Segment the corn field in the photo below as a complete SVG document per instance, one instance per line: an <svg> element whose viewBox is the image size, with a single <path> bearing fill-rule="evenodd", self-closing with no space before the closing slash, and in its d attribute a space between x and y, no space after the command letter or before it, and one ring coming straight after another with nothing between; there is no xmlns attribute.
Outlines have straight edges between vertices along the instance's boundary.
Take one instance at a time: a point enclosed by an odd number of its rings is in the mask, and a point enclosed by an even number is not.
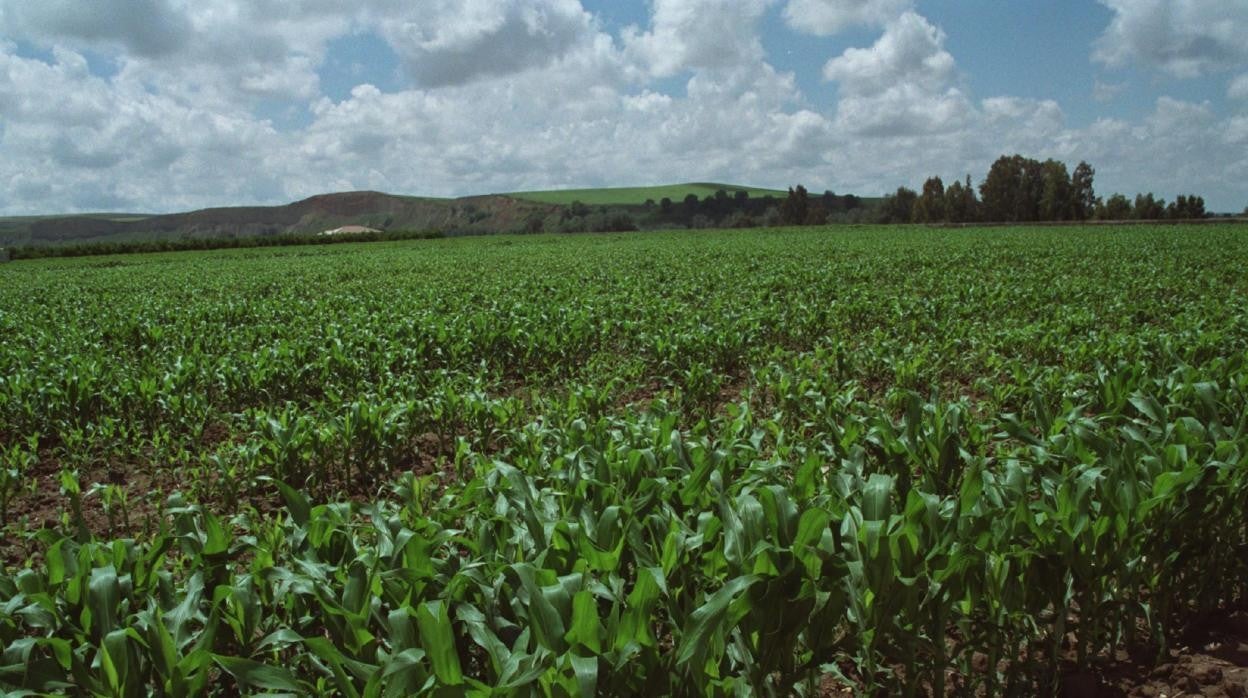
<svg viewBox="0 0 1248 698"><path fill-rule="evenodd" d="M360 696L819 695L829 690L895 695L1054 695L1063 671L1096 666L1126 646L1161 655L1188 621L1248 603L1248 228L1241 226L945 230L885 227L482 238L19 262L0 267L0 689L11 695L62 693L93 696L286 694Z"/></svg>

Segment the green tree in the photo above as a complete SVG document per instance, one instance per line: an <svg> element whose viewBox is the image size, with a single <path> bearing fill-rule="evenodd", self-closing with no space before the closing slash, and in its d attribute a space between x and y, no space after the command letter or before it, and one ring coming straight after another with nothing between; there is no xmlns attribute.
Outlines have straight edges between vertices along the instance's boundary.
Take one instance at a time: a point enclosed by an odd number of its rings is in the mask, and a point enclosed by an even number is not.
<svg viewBox="0 0 1248 698"><path fill-rule="evenodd" d="M1202 196L1195 195L1190 198L1191 207L1190 210L1193 218L1204 218L1209 216L1205 206L1205 202Z"/></svg>
<svg viewBox="0 0 1248 698"><path fill-rule="evenodd" d="M881 208L881 222L888 223L907 223L913 219L913 212L919 195L912 189L903 186L898 188L894 194L886 196Z"/></svg>
<svg viewBox="0 0 1248 698"><path fill-rule="evenodd" d="M1070 219L1074 217L1072 209L1073 187L1065 164L1049 158L1041 166L1042 176L1041 195L1038 206L1038 220L1051 221L1060 221Z"/></svg>
<svg viewBox="0 0 1248 698"><path fill-rule="evenodd" d="M1015 200L1016 216L1015 220L1022 221L1036 221L1041 220L1041 204L1044 195L1045 179L1045 165L1037 160L1019 156L1022 162L1022 178L1021 185Z"/></svg>
<svg viewBox="0 0 1248 698"><path fill-rule="evenodd" d="M529 214L524 220L522 226L522 232L527 233L535 233L542 232L544 225L544 217L542 213L536 211Z"/></svg>
<svg viewBox="0 0 1248 698"><path fill-rule="evenodd" d="M821 199L814 199L809 201L806 215L803 222L804 225L823 225L827 223L829 214Z"/></svg>
<svg viewBox="0 0 1248 698"><path fill-rule="evenodd" d="M970 222L977 219L979 204L969 173L964 183L956 181L945 190L945 197L948 220L952 222Z"/></svg>
<svg viewBox="0 0 1248 698"><path fill-rule="evenodd" d="M1012 158L1003 155L994 162L980 187L980 193L985 219L989 221L1007 221L1013 218L1015 192L1021 177L1021 164L1016 157Z"/></svg>
<svg viewBox="0 0 1248 698"><path fill-rule="evenodd" d="M1081 161L1076 167L1072 176L1071 187L1071 211L1076 220L1086 220L1092 216L1096 208L1097 201L1093 186L1093 182L1095 171L1087 162Z"/></svg>
<svg viewBox="0 0 1248 698"><path fill-rule="evenodd" d="M980 194L986 220L1004 222L1030 221L1036 219L1042 187L1041 163L1016 154L1011 156L1002 156L992 165L986 178L980 186Z"/></svg>
<svg viewBox="0 0 1248 698"><path fill-rule="evenodd" d="M781 223L785 225L803 225L806 221L809 209L809 202L808 193L804 186L799 184L794 188L789 188L787 197L780 207Z"/></svg>
<svg viewBox="0 0 1248 698"><path fill-rule="evenodd" d="M1206 214L1204 201L1202 197L1194 195L1179 195L1174 202L1167 207L1166 212L1168 218L1175 219L1197 219L1204 218Z"/></svg>
<svg viewBox="0 0 1248 698"><path fill-rule="evenodd" d="M1001 156L992 166L980 189L984 218L990 221L1013 222L1035 221L1041 218L1047 179L1056 191L1060 191L1059 174L1065 174L1065 167L1053 161L1045 163L1016 154L1011 156Z"/></svg>
<svg viewBox="0 0 1248 698"><path fill-rule="evenodd" d="M1119 193L1115 193L1105 202L1103 212L1101 216L1102 220L1127 220L1133 217L1132 203L1125 196Z"/></svg>
<svg viewBox="0 0 1248 698"><path fill-rule="evenodd" d="M700 205L700 202L697 195L693 193L688 193L683 200L683 211L685 215L691 217L697 213Z"/></svg>
<svg viewBox="0 0 1248 698"><path fill-rule="evenodd" d="M1150 192L1146 194L1137 194L1133 208L1134 218L1140 220L1157 220L1165 217L1166 209L1165 199L1155 198L1153 194Z"/></svg>
<svg viewBox="0 0 1248 698"><path fill-rule="evenodd" d="M939 222L948 220L948 214L945 198L945 188L943 182L939 176L934 176L927 179L923 185L922 192L914 206L913 217L914 222Z"/></svg>

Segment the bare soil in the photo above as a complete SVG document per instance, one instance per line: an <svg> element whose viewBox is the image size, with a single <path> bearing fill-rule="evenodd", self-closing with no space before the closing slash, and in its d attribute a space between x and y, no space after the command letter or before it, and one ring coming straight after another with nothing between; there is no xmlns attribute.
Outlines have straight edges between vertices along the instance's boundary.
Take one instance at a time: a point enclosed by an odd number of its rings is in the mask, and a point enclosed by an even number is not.
<svg viewBox="0 0 1248 698"><path fill-rule="evenodd" d="M180 491L214 514L229 516L246 509L269 515L285 506L279 492L273 486L248 489L245 501L227 502L220 499L192 497L184 468L147 462L110 462L78 467L82 520L88 530L99 539L131 538L144 541L156 533L165 514L165 503L170 494ZM72 514L71 500L61 489L62 464L46 452L23 477L32 486L23 488L9 503L8 524L0 529L0 565L5 569L19 568L38 558L38 544L26 536L45 529L72 536L78 526ZM369 502L390 496L389 485L407 472L420 476L439 473L443 483L454 476L449 454L435 434L422 435L388 471L334 478L316 485L307 495L315 501L342 501ZM110 512L101 493L93 491L96 485L115 485L124 495L124 506L114 501ZM229 438L212 426L204 440L216 443ZM203 487L209 493L217 488Z"/></svg>
<svg viewBox="0 0 1248 698"><path fill-rule="evenodd" d="M1094 672L1068 672L1063 681L1063 695L1078 698L1093 696L1124 696L1134 698L1154 698L1184 696L1205 696L1235 698L1248 698L1248 611L1240 609L1205 618L1193 623L1177 640L1177 644L1162 663L1157 664L1154 658L1122 652Z"/></svg>

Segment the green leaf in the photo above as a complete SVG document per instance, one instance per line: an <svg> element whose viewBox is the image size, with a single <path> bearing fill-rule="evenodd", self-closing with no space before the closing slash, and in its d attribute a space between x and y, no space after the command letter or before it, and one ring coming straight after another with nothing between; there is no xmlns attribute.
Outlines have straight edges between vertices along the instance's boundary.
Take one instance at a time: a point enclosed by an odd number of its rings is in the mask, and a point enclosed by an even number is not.
<svg viewBox="0 0 1248 698"><path fill-rule="evenodd" d="M212 659L217 665L232 676L244 687L301 693L307 689L285 668L264 664L248 659L213 654Z"/></svg>
<svg viewBox="0 0 1248 698"><path fill-rule="evenodd" d="M657 639L651 626L654 607L664 592L664 580L662 570L658 568L645 568L640 570L633 588L627 598L627 607L621 618L613 649L618 652L624 652L631 645L646 647L653 647L657 645Z"/></svg>
<svg viewBox="0 0 1248 698"><path fill-rule="evenodd" d="M863 498L862 513L865 521L886 521L892 512L891 494L893 487L893 477L879 473L875 473L870 476L863 490Z"/></svg>
<svg viewBox="0 0 1248 698"><path fill-rule="evenodd" d="M568 642L574 646L580 646L596 654L600 653L601 649L600 638L600 625L596 598L591 591L580 591L573 596L572 626L567 635Z"/></svg>
<svg viewBox="0 0 1248 698"><path fill-rule="evenodd" d="M528 613L530 623L534 630L535 638L541 646L558 653L566 651L564 639L566 628L563 618L537 581L535 568L527 563L512 565L529 597Z"/></svg>
<svg viewBox="0 0 1248 698"><path fill-rule="evenodd" d="M117 628L117 613L121 592L116 569L110 565L102 568L96 568L92 570L88 589L92 619L95 623L95 630L99 637L104 637Z"/></svg>
<svg viewBox="0 0 1248 698"><path fill-rule="evenodd" d="M445 604L441 599L424 603L416 608L416 618L423 648L432 664L435 676L445 686L457 686L463 684L463 677L452 626Z"/></svg>
<svg viewBox="0 0 1248 698"><path fill-rule="evenodd" d="M692 613L682 633L676 655L677 665L691 664L694 671L700 671L703 667L705 655L710 648L713 637L725 629L721 628L730 604L760 579L754 575L747 575L732 579L717 591L700 607Z"/></svg>
<svg viewBox="0 0 1248 698"><path fill-rule="evenodd" d="M420 662L427 656L425 650L418 648L411 648L403 651L392 657L386 664L382 676L387 677L399 672L419 666Z"/></svg>
<svg viewBox="0 0 1248 698"><path fill-rule="evenodd" d="M311 517L311 506L309 500L300 492L282 480L262 475L258 480L271 482L277 487L295 524L299 527L306 527Z"/></svg>
<svg viewBox="0 0 1248 698"><path fill-rule="evenodd" d="M578 683L579 695L584 696L597 696L597 685L599 670L599 660L595 657L583 657L571 654L570 659Z"/></svg>

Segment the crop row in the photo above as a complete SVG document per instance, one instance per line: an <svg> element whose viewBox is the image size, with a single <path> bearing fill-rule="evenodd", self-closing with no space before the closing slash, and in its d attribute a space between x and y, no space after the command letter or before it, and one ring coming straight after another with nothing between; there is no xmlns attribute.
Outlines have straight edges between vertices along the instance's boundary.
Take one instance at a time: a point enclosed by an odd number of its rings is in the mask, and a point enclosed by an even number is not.
<svg viewBox="0 0 1248 698"><path fill-rule="evenodd" d="M1248 601L1248 322L1242 229L1205 230L802 231L476 240L12 264L0 286L0 467L8 546L26 559L0 575L0 687L110 695L251 691L356 695L816 694L826 680L893 693L1051 693L1064 666L1092 666L1128 646L1165 654L1168 638L1191 618ZM51 523L32 507L52 488L64 503ZM140 492L124 482L136 472L172 485ZM121 482L88 480L105 467Z"/></svg>

